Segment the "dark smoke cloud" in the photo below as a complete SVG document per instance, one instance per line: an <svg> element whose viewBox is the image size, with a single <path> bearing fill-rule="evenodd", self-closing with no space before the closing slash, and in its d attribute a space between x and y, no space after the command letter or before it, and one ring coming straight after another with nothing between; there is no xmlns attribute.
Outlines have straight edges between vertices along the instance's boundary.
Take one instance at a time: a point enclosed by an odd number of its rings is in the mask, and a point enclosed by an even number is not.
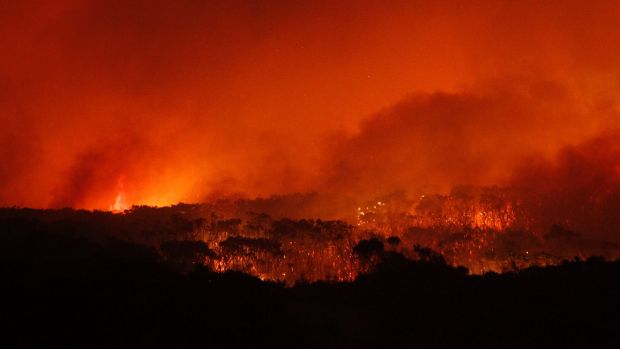
<svg viewBox="0 0 620 349"><path fill-rule="evenodd" d="M529 194L529 206L534 219L541 227L548 227L554 224L559 224L597 238L620 242L620 171L620 130L609 130L580 144L565 147L558 152L557 156L551 159L543 159L539 157L532 157L520 165L514 173L511 184Z"/></svg>
<svg viewBox="0 0 620 349"><path fill-rule="evenodd" d="M464 93L442 93L415 95L363 122L358 134L337 143L334 156L328 167L328 187L333 191L355 192L366 198L401 190L419 194L449 192L452 187L459 185L475 185L479 186L503 184L509 179L515 166L524 158L535 154L544 159L553 156L563 145L579 143L618 122L611 121L613 113L580 109L580 98L564 86L551 81L504 79Z"/></svg>
<svg viewBox="0 0 620 349"><path fill-rule="evenodd" d="M141 158L149 147L137 138L128 136L103 145L97 148L92 148L77 156L63 177L64 179L53 193L53 199L49 206L56 208L67 207L89 207L93 203L88 201L93 197L113 195L119 195L119 193L130 198L136 194L131 188L135 188L136 183L132 183L131 179L136 178L136 174L131 172L137 167L141 168L141 177L145 177L144 173L149 173L151 169L145 166ZM136 166L136 164L142 164L142 166Z"/></svg>
<svg viewBox="0 0 620 349"><path fill-rule="evenodd" d="M328 192L361 198L393 190L443 190L460 183L487 184L502 181L525 154L540 153L547 158L564 145L578 143L616 122L620 84L620 7L617 1L510 2L474 1L458 5L448 2L410 1L169 1L3 1L0 10L0 205L107 208L119 193L119 177L129 204L167 205L181 201L194 202L233 194L250 197L301 192Z"/></svg>

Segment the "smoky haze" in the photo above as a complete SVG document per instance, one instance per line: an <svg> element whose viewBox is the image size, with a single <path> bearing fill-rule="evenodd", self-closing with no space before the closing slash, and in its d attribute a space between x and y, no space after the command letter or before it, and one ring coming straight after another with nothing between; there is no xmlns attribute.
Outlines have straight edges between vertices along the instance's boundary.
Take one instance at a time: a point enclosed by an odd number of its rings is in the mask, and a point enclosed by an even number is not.
<svg viewBox="0 0 620 349"><path fill-rule="evenodd" d="M517 185L545 188L543 179L568 184L572 167L562 165L567 149L583 149L583 159L589 159L589 152L596 154L597 168L616 169L620 161L615 152L600 154L597 138L615 145L620 85L620 5L614 1L515 2L399 2L361 1L350 2L224 1L57 1L50 3L25 1L0 4L0 184L0 206L108 208L122 192L128 204L169 205L180 201L197 202L224 196L252 197L315 192L363 200L399 190L411 193L446 192L456 185ZM613 188L618 178L609 175L606 188ZM525 169L529 163L545 164Z"/></svg>

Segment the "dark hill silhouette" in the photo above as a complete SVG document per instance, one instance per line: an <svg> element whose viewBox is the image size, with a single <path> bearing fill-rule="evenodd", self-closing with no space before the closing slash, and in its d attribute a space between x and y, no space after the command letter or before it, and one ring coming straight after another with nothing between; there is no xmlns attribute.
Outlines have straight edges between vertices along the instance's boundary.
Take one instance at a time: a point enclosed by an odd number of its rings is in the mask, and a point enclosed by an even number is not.
<svg viewBox="0 0 620 349"><path fill-rule="evenodd" d="M63 216L67 212L37 213L34 217L21 211L14 215L3 213L0 234L1 309L4 320L2 342L4 347L224 347L391 348L395 347L450 348L617 348L620 344L620 262L595 258L570 260L556 266L536 267L500 274L469 275L466 269L451 267L437 252L419 246L414 249L420 258L414 260L386 247L378 240L366 240L352 249L368 262L368 273L359 276L352 282L324 282L302 283L290 287L237 272L217 273L195 261L196 255L207 256L215 252L196 242L169 242L165 253L150 245L121 238L116 233L86 240L90 228L103 232L114 227L117 215L97 214L105 224L98 226L86 219L82 228L63 231L67 219L76 219L82 214ZM231 241L231 248L243 248L255 242L265 248L276 248L265 241ZM63 217L56 224L45 223L47 213ZM184 257L183 271L172 256L177 253ZM168 227L143 226L159 234Z"/></svg>

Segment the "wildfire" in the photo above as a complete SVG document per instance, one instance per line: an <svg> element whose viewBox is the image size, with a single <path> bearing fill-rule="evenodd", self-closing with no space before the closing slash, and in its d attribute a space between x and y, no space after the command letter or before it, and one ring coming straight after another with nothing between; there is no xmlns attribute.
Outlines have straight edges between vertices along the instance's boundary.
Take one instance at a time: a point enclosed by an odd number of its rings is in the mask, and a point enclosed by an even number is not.
<svg viewBox="0 0 620 349"><path fill-rule="evenodd" d="M125 193L125 175L121 174L117 179L117 185L116 183L117 190L117 194L113 203L109 206L109 210L115 213L123 212L129 208L127 204Z"/></svg>
<svg viewBox="0 0 620 349"><path fill-rule="evenodd" d="M263 280L272 280L292 285L299 282L330 281L350 281L370 269L384 257L396 252L411 260L440 259L451 266L464 266L473 274L510 272L533 266L554 265L578 255L582 259L594 255L617 259L620 249L612 243L582 237L577 233L557 226L548 231L537 230L531 221L529 212L509 190L480 188L476 190L459 190L447 195L427 195L419 199L397 198L374 200L350 208L357 213L357 222L278 218L250 212L239 214L234 206L239 205L245 210L252 205L248 203L222 201L212 204L181 205L162 208L135 206L126 211L125 191L119 191L109 210L123 213L122 220L143 224L153 221L153 226L144 229L154 233L134 238L161 250L163 256L182 270L191 270L197 264L202 264L217 272L238 271L253 275Z"/></svg>
<svg viewBox="0 0 620 349"><path fill-rule="evenodd" d="M115 213L122 212L128 209L128 205L126 203L125 195L123 192L119 192L117 195L113 204L109 205L109 210Z"/></svg>

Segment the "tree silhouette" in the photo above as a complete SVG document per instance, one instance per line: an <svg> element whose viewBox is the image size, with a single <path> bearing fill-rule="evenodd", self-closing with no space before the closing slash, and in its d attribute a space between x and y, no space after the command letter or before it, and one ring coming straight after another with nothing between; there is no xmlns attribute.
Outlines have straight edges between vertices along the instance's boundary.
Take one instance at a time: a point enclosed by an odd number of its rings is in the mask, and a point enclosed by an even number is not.
<svg viewBox="0 0 620 349"><path fill-rule="evenodd" d="M197 265L203 265L207 257L213 258L217 256L203 241L167 241L161 244L160 248L167 261L184 271L188 271L192 269Z"/></svg>

